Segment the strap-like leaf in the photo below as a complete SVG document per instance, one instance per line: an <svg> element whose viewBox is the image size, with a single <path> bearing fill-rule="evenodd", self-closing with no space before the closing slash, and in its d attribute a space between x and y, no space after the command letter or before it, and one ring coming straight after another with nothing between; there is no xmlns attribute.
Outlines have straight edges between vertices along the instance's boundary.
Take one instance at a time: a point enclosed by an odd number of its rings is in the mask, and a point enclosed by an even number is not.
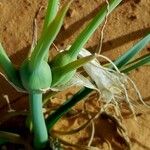
<svg viewBox="0 0 150 150"><path fill-rule="evenodd" d="M103 21L104 21L107 14L107 6L104 6L93 19L89 24L81 33L72 45L68 52L72 58L73 58L77 57L78 54L81 49L86 43L95 31ZM111 13L115 8L122 0L110 0L109 3L109 13Z"/></svg>
<svg viewBox="0 0 150 150"><path fill-rule="evenodd" d="M34 50L31 56L31 62L30 64L31 68L34 68L39 65L46 55L48 51L49 48L55 39L60 30L64 20L65 15L71 3L71 1L70 1L66 3L61 9L58 13L57 15L53 21L48 27L46 31L44 36L40 40Z"/></svg>
<svg viewBox="0 0 150 150"><path fill-rule="evenodd" d="M133 70L145 64L150 63L150 55L146 56L145 57L140 59L141 60L137 60L139 61L137 62L132 65L131 65L128 67L122 70L122 72L128 73L129 72L132 70Z"/></svg>
<svg viewBox="0 0 150 150"><path fill-rule="evenodd" d="M96 57L93 55L89 55L91 56L87 56L74 61L64 66L59 67L52 69L52 72L57 72L57 74L60 74L58 75L63 74L65 75L67 73L75 70L82 66L86 63L94 59Z"/></svg>
<svg viewBox="0 0 150 150"><path fill-rule="evenodd" d="M52 82L51 86L53 87L62 85L67 83L74 75L77 68L81 67L81 66L95 58L96 57L92 55L90 56L89 56L79 59L67 64L67 65L62 66L58 67L52 68Z"/></svg>
<svg viewBox="0 0 150 150"><path fill-rule="evenodd" d="M8 57L4 49L1 44L0 42L0 66L3 70L9 80L15 84L17 86L21 88L22 88L22 87L18 80L17 70L15 69L12 63Z"/></svg>
<svg viewBox="0 0 150 150"><path fill-rule="evenodd" d="M149 33L146 37L141 40L130 49L121 56L114 62L117 67L120 68L127 64L134 56L138 53L148 44L149 44L150 40L150 35Z"/></svg>
<svg viewBox="0 0 150 150"><path fill-rule="evenodd" d="M56 17L58 10L59 5L60 1L59 3L60 0L48 0L48 5L46 15L44 21L43 30L43 34L45 32L47 28L54 19Z"/></svg>
<svg viewBox="0 0 150 150"><path fill-rule="evenodd" d="M44 21L43 30L41 36L42 39L44 35L47 30L48 27L52 22L55 18L57 14L59 6L60 0L48 0L48 5L46 15ZM49 55L48 51L45 57L45 61L49 60L48 59L48 53Z"/></svg>

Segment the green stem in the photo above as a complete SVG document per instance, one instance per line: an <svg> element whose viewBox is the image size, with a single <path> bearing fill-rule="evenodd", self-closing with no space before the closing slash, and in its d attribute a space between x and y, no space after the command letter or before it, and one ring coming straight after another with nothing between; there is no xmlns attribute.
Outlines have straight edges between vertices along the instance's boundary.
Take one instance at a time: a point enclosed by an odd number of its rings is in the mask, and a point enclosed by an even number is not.
<svg viewBox="0 0 150 150"><path fill-rule="evenodd" d="M70 109L71 108L77 103L87 96L87 95L94 90L88 88L84 88L82 89L74 95L74 96L69 99L62 105L53 113L46 119L46 124L48 132L50 130L51 130L54 125L63 115L67 113Z"/></svg>
<svg viewBox="0 0 150 150"><path fill-rule="evenodd" d="M44 118L42 108L42 94L40 93L41 94L36 93L32 93L29 95L30 101L30 108L33 126L34 136L34 145L36 149L41 149L45 147L48 141L48 133L46 127Z"/></svg>
<svg viewBox="0 0 150 150"><path fill-rule="evenodd" d="M79 52L83 46L84 46L95 31L101 24L104 21L107 14L107 5L105 5L97 14L84 30L83 30L77 38L75 42L73 43L68 52L71 58L76 58L78 56ZM109 3L109 10L108 14L110 14L122 0L110 0Z"/></svg>

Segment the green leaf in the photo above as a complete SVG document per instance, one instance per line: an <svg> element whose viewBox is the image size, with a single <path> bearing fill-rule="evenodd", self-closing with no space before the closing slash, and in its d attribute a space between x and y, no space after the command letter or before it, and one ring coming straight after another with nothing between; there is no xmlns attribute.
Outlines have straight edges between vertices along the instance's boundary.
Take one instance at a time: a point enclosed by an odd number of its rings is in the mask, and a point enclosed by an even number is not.
<svg viewBox="0 0 150 150"><path fill-rule="evenodd" d="M58 13L54 20L53 21L48 27L44 35L40 40L34 50L31 56L31 62L30 64L31 68L34 68L39 65L46 55L48 51L49 48L55 39L60 30L64 20L65 15L71 3L71 1L70 1L66 3L61 9Z"/></svg>
<svg viewBox="0 0 150 150"><path fill-rule="evenodd" d="M52 86L56 86L65 84L67 82L72 78L76 71L76 69L82 66L86 63L90 61L96 57L93 55L89 55L91 56L84 57L80 59L74 61L66 65L54 68L52 68Z"/></svg>
<svg viewBox="0 0 150 150"><path fill-rule="evenodd" d="M48 0L48 5L44 21L43 30L41 35L41 39L42 39L44 35L47 30L48 27L52 22L55 18L57 14L59 7L60 0ZM45 61L48 61L48 53L49 55L48 51L45 57Z"/></svg>
<svg viewBox="0 0 150 150"><path fill-rule="evenodd" d="M1 44L0 42L0 66L3 70L9 80L15 84L17 86L21 88L22 88L22 86L19 81L18 78L18 73L16 69L13 65L9 58L8 57L4 49Z"/></svg>
<svg viewBox="0 0 150 150"><path fill-rule="evenodd" d="M60 1L61 0L48 0L48 4L47 11L45 17L43 28L43 33L45 33L45 32L48 27L52 22L55 18L57 14Z"/></svg>
<svg viewBox="0 0 150 150"><path fill-rule="evenodd" d="M125 65L137 54L150 42L150 35L149 33L146 37L141 40L130 49L121 56L114 62L117 67L120 68L121 68Z"/></svg>
<svg viewBox="0 0 150 150"><path fill-rule="evenodd" d="M107 6L104 6L93 19L89 24L81 33L72 45L68 52L72 58L78 57L77 56L78 54L81 49L86 43L95 31L103 21L104 21L107 14ZM110 0L109 3L109 11L108 13L110 14L122 0Z"/></svg>
<svg viewBox="0 0 150 150"><path fill-rule="evenodd" d="M89 55L91 56L87 56L76 60L66 65L52 69L52 72L57 72L60 76L60 74L64 74L65 75L67 73L77 69L82 66L86 63L94 59L96 57L93 55Z"/></svg>
<svg viewBox="0 0 150 150"><path fill-rule="evenodd" d="M136 63L144 58L149 56L150 54L146 54L133 60L127 63L122 69L124 69L124 68L134 64L135 63Z"/></svg>
<svg viewBox="0 0 150 150"><path fill-rule="evenodd" d="M147 55L149 56L144 56L146 57L142 58L132 65L131 65L128 67L122 70L122 72L128 73L129 72L140 67L140 66L144 65L148 63L150 63L150 55Z"/></svg>

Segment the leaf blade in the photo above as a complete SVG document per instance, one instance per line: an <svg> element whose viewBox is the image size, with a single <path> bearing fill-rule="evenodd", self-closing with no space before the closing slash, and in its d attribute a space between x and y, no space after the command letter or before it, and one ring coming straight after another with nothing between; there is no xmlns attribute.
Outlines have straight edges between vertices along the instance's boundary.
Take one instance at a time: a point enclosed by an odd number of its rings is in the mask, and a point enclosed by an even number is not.
<svg viewBox="0 0 150 150"><path fill-rule="evenodd" d="M43 28L43 32L44 34L47 28L52 22L56 16L58 11L59 4L60 2L59 1L61 0L49 0L48 3L47 9L44 22Z"/></svg>
<svg viewBox="0 0 150 150"><path fill-rule="evenodd" d="M144 48L150 41L150 35L149 33L146 37L141 40L130 49L117 59L116 59L114 63L115 63L115 65L119 68L121 68L131 60L131 58L132 58Z"/></svg>
<svg viewBox="0 0 150 150"><path fill-rule="evenodd" d="M66 3L61 9L58 13L57 15L53 21L49 26L46 31L44 36L43 36L41 40L40 38L40 43L38 43L33 52L30 59L31 60L30 63L31 68L35 68L35 66L38 66L44 58L47 53L49 48L55 39L61 28L64 20L64 18L69 7L72 1L70 1Z"/></svg>
<svg viewBox="0 0 150 150"><path fill-rule="evenodd" d="M150 63L150 55L147 56L139 60L137 60L139 61L130 66L122 70L122 72L128 73L129 72L140 67L140 66L144 65L148 63Z"/></svg>
<svg viewBox="0 0 150 150"><path fill-rule="evenodd" d="M107 14L107 6L106 6L102 8L89 24L81 33L77 38L73 44L72 45L68 52L71 56L72 54L72 57L77 57L78 54L80 50L85 44L91 36L99 26L104 20ZM109 5L109 10L108 14L112 13L110 12L123 0L110 0Z"/></svg>

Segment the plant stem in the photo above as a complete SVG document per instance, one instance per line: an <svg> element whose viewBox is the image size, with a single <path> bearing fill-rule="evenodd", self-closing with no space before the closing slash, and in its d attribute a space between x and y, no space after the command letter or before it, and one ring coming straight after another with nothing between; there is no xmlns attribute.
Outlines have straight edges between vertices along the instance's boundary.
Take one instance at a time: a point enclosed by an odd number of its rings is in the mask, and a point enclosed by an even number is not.
<svg viewBox="0 0 150 150"><path fill-rule="evenodd" d="M51 130L54 125L63 115L67 113L70 109L71 108L77 103L87 96L91 91L93 91L92 89L86 88L82 88L81 90L77 92L74 96L69 99L62 105L53 113L46 119L46 124L48 132L50 130Z"/></svg>
<svg viewBox="0 0 150 150"><path fill-rule="evenodd" d="M113 11L122 0L110 0L109 3L109 12L107 9L107 5L106 5L102 8L100 10L97 14L84 30L80 33L75 42L73 43L68 52L70 56L72 59L77 57L79 53L79 52L83 47L89 39L91 36L95 31L101 24L105 19L105 17Z"/></svg>
<svg viewBox="0 0 150 150"><path fill-rule="evenodd" d="M34 137L34 145L36 149L41 149L45 147L48 141L48 133L46 127L44 118L42 108L42 93L38 94L40 93L30 93L29 98L30 98L29 102L30 100L30 111L33 125Z"/></svg>

